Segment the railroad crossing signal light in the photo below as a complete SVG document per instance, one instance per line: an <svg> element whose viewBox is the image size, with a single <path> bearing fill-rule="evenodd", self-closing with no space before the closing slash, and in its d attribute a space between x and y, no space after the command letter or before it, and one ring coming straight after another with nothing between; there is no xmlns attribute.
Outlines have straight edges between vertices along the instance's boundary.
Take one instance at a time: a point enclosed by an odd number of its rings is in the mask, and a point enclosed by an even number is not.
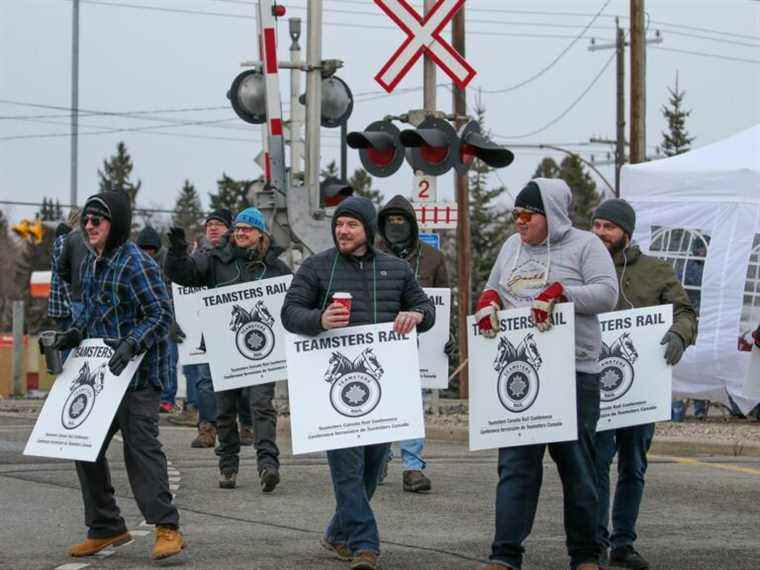
<svg viewBox="0 0 760 570"><path fill-rule="evenodd" d="M251 69L242 72L235 78L227 94L233 109L238 116L245 121L252 124L262 124L266 122L266 92L264 75L258 70Z"/></svg>
<svg viewBox="0 0 760 570"><path fill-rule="evenodd" d="M362 132L355 131L347 134L347 144L354 149L358 149L361 163L370 175L378 177L389 177L399 170L404 160L405 151L401 141L401 132L394 124L389 121L382 120L373 122Z"/></svg>
<svg viewBox="0 0 760 570"><path fill-rule="evenodd" d="M340 78L333 76L322 80L321 126L327 128L337 128L347 122L352 113L354 103L351 91L347 84Z"/></svg>
<svg viewBox="0 0 760 570"><path fill-rule="evenodd" d="M32 242L33 237L33 243L38 244L42 243L46 228L43 223L42 220L38 219L33 222L27 219L23 219L17 224L12 226L12 230L23 240Z"/></svg>
<svg viewBox="0 0 760 570"><path fill-rule="evenodd" d="M345 199L354 193L353 188L349 185L342 182L336 178L332 177L328 177L320 183L320 205L323 207L332 207L336 206Z"/></svg>
<svg viewBox="0 0 760 570"><path fill-rule="evenodd" d="M402 144L406 149L406 159L414 171L420 171L433 176L439 176L449 171L459 159L460 142L456 130L448 121L427 117L420 123L416 129L408 129L401 132L400 139Z"/></svg>
<svg viewBox="0 0 760 570"><path fill-rule="evenodd" d="M483 134L479 123L473 120L466 124L461 130L460 138L459 157L455 164L456 171L461 175L467 172L476 158L481 160L491 168L503 168L510 165L514 159L514 154L506 148L495 143Z"/></svg>

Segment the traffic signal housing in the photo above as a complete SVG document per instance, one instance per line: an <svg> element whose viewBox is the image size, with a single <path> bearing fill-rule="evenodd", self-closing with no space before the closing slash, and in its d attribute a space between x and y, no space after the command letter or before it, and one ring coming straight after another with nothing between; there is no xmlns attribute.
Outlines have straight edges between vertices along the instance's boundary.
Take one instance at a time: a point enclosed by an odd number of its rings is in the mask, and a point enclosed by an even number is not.
<svg viewBox="0 0 760 570"><path fill-rule="evenodd" d="M421 171L428 175L437 176L444 174L452 168L458 160L460 144L458 134L454 128L448 121L427 116L415 129L409 129L402 131L400 137L401 143L406 149L406 159L414 171Z"/></svg>
<svg viewBox="0 0 760 570"><path fill-rule="evenodd" d="M235 113L244 121L253 124L262 124L266 122L266 89L264 76L259 70L249 69L237 75L227 93L228 98Z"/></svg>
<svg viewBox="0 0 760 570"><path fill-rule="evenodd" d="M372 122L362 133L357 131L348 133L347 138L347 144L354 149L358 149L361 163L370 175L378 177L389 177L399 170L404 160L405 150L401 142L401 132L394 124L386 120Z"/></svg>
<svg viewBox="0 0 760 570"><path fill-rule="evenodd" d="M22 239L38 245L42 242L45 234L46 228L41 219L37 219L33 221L26 219L22 219L19 223L12 226L12 230Z"/></svg>
<svg viewBox="0 0 760 570"><path fill-rule="evenodd" d="M505 147L495 143L482 133L481 127L478 121L473 120L464 125L460 131L459 139L460 143L459 150L459 158L454 165L457 172L461 175L467 172L476 158L493 168L503 168L508 166L514 161L514 154Z"/></svg>
<svg viewBox="0 0 760 570"><path fill-rule="evenodd" d="M354 193L353 187L333 177L328 177L320 183L320 207L334 207Z"/></svg>

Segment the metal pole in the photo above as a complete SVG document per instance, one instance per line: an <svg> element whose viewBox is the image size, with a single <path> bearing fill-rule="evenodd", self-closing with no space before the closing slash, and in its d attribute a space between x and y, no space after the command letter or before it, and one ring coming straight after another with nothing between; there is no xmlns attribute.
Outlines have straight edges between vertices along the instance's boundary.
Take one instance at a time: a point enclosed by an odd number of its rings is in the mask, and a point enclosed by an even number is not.
<svg viewBox="0 0 760 570"><path fill-rule="evenodd" d="M458 283L458 320L459 362L464 362L468 357L467 328L467 317L470 312L471 274L471 242L469 208L469 192L467 175L455 175L456 198L458 206L457 245ZM465 5L463 5L452 21L452 34L453 46L461 55L465 57ZM453 86L453 108L455 116L462 117L467 116L466 91ZM467 366L463 368L459 376L459 397L467 400L469 396L469 379ZM456 123L456 127L460 128L463 122L460 118Z"/></svg>
<svg viewBox="0 0 760 570"><path fill-rule="evenodd" d="M301 60L301 48L298 42L301 32L301 18L289 18L289 24L290 34L292 41L290 48L290 60L294 65L290 72L291 91L290 98L290 135L291 157L291 182L293 176L300 171L302 167L301 163L303 155L303 146L301 142L301 138L303 119L303 109L299 100L301 89L301 72L296 65Z"/></svg>
<svg viewBox="0 0 760 570"><path fill-rule="evenodd" d="M12 364L12 394L15 396L22 396L25 392L25 386L23 380L23 360L24 348L23 341L24 319L24 301L13 301L12 306L12 331L13 341Z"/></svg>
<svg viewBox="0 0 760 570"><path fill-rule="evenodd" d="M424 109L427 111L436 111L436 64L426 51L424 54L423 85L423 97ZM425 0L424 5L424 13L426 17L436 4L436 0Z"/></svg>
<svg viewBox="0 0 760 570"><path fill-rule="evenodd" d="M347 132L348 134L347 125L347 121L341 125L340 139L341 138L340 144L341 146L340 150L341 160L341 180L344 184L348 182L347 173Z"/></svg>
<svg viewBox="0 0 760 570"><path fill-rule="evenodd" d="M630 162L635 164L645 160L645 121L644 62L645 40L644 13L644 0L630 0L631 38L630 62L631 72L630 123Z"/></svg>
<svg viewBox="0 0 760 570"><path fill-rule="evenodd" d="M73 0L72 5L72 60L71 93L71 153L70 176L70 203L75 206L77 205L78 166L78 97L79 63L79 0Z"/></svg>
<svg viewBox="0 0 760 570"><path fill-rule="evenodd" d="M622 166L625 162L625 33L619 24L619 19L616 19L617 31L617 40L616 44L617 56L617 119L615 169L615 196L620 198L620 178Z"/></svg>
<svg viewBox="0 0 760 570"><path fill-rule="evenodd" d="M321 58L322 0L309 0L307 16L307 65L309 69L307 73L306 98L306 145L305 168L305 183L309 194L310 204L312 212L319 209L320 140L321 96Z"/></svg>

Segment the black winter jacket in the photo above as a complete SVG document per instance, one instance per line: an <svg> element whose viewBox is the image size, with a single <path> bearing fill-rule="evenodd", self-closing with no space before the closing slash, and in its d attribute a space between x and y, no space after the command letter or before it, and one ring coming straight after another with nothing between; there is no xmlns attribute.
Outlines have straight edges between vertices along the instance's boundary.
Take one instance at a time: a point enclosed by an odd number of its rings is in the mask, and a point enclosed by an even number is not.
<svg viewBox="0 0 760 570"><path fill-rule="evenodd" d="M225 246L199 251L190 256L186 254L178 256L169 251L166 258L165 269L170 279L174 282L184 286L213 288L291 274L290 268L277 257L284 251L278 246L272 243L263 259L251 257L251 251L241 249L229 242Z"/></svg>
<svg viewBox="0 0 760 570"><path fill-rule="evenodd" d="M314 336L324 331L321 322L321 314L331 301L331 295L336 292L347 292L353 295L349 326L354 326L393 321L400 311L417 311L423 315L423 321L417 328L418 332L428 331L435 322L435 308L418 283L406 261L386 254L369 245L366 255L360 257L343 255L334 247L306 259L297 272L286 295L281 315L282 322L287 331L299 334ZM349 215L361 221L365 228L369 244L373 244L376 230L374 208L369 200L357 197L350 197L337 206L333 219L333 240L335 220L342 215Z"/></svg>

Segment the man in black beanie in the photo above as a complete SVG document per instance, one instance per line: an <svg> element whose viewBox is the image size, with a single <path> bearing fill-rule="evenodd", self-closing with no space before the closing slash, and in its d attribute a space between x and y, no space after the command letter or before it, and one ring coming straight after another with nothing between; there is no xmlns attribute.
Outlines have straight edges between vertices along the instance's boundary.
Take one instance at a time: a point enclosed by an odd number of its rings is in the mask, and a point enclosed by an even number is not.
<svg viewBox="0 0 760 570"><path fill-rule="evenodd" d="M687 295L669 263L655 257L642 254L639 247L631 244L636 219L635 212L627 201L620 199L608 199L594 211L592 230L602 241L612 255L619 282L619 296L615 311L665 304L673 304L673 324L660 343L666 346L665 359L669 365L677 365L686 347L696 342L697 326L696 314ZM647 454L654 432L654 423L619 429L597 432L595 440L597 450L596 465L599 502L598 523L598 538L604 558L610 547L609 560L613 566L635 570L649 569L649 564L633 547L636 537L635 526L644 489L644 477L647 466ZM613 527L611 535L608 527L609 519L610 467L616 452L618 456L618 478L612 511Z"/></svg>

